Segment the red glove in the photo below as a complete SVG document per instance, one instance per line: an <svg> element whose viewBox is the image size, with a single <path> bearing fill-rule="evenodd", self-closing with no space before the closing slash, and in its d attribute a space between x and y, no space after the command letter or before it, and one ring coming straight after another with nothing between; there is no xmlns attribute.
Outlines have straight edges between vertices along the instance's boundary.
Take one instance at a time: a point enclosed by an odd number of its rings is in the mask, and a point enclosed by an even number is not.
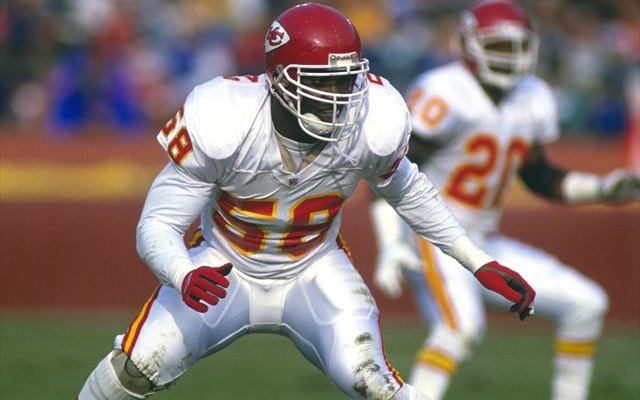
<svg viewBox="0 0 640 400"><path fill-rule="evenodd" d="M516 272L508 268L501 265L495 260L484 265L475 272L476 277L484 287L496 292L515 304L510 308L510 312L518 312L520 320L524 320L528 316L533 314L533 307L531 306L536 294L533 288Z"/></svg>
<svg viewBox="0 0 640 400"><path fill-rule="evenodd" d="M184 302L190 307L196 311L203 313L208 310L208 306L200 301L203 301L211 305L216 305L218 301L226 296L225 288L229 287L229 281L225 276L229 274L232 267L232 263L227 263L221 266L213 268L206 266L202 266L191 271L186 275L182 283L182 297Z"/></svg>

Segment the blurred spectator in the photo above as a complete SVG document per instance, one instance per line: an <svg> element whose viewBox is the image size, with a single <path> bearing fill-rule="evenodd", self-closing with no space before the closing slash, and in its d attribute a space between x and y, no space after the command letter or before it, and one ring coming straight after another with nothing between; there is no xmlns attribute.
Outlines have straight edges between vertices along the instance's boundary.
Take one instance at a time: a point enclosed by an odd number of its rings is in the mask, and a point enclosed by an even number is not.
<svg viewBox="0 0 640 400"><path fill-rule="evenodd" d="M83 14L84 20L76 21L96 28L90 34L91 39L87 45L75 45L63 51L51 71L49 78L49 115L50 127L55 135L66 136L73 135L83 131L91 123L103 123L122 135L131 135L141 132L145 122L139 91L131 69L131 44L134 38L134 23L129 9L123 3L116 6L102 8L103 12L96 14L89 12ZM78 7L77 11L85 10L84 5ZM82 0L74 4L85 4ZM103 2L103 6L109 3Z"/></svg>
<svg viewBox="0 0 640 400"><path fill-rule="evenodd" d="M282 0L13 0L0 2L0 120L18 123L48 123L48 133L60 137L73 137L101 127L127 137L155 129L173 114L193 86L218 75L259 74L263 69L263 40L265 28L282 9L301 2ZM628 83L640 67L640 4L635 0L521 0L534 19L541 41L539 72L553 87L559 100L562 126L567 133L616 136L628 131L633 107L629 104ZM358 26L373 72L387 76L401 91L418 72L451 59L450 38L460 13L472 0L328 0L323 2L339 7Z"/></svg>
<svg viewBox="0 0 640 400"><path fill-rule="evenodd" d="M52 21L43 5L44 1L36 0L15 0L10 2L6 1L0 2L0 115L3 119L8 118L27 118L41 114L44 110L44 91L41 83L48 70L48 62L54 53L54 33Z"/></svg>
<svg viewBox="0 0 640 400"><path fill-rule="evenodd" d="M621 86L615 79L619 72L616 67L614 49L606 32L606 25L601 11L595 3L575 3L565 8L561 14L567 44L562 48L563 60L558 72L559 76L557 80L565 91L565 101L571 108L565 108L565 114L560 117L569 132L585 131L589 129L599 131L622 132L623 122L619 110L624 108L619 99L611 96Z"/></svg>

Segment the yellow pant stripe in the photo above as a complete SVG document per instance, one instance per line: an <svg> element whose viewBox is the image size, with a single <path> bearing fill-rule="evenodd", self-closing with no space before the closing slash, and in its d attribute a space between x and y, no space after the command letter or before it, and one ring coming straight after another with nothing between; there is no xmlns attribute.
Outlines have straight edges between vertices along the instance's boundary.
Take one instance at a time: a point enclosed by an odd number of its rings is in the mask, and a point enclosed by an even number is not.
<svg viewBox="0 0 640 400"><path fill-rule="evenodd" d="M595 352L596 344L594 340L583 341L561 340L557 340L555 344L555 351L560 354L568 356L592 356Z"/></svg>
<svg viewBox="0 0 640 400"><path fill-rule="evenodd" d="M193 234L192 238L190 239L188 244L188 248L193 248L199 246L200 244L204 239L203 234L201 228L198 228Z"/></svg>
<svg viewBox="0 0 640 400"><path fill-rule="evenodd" d="M419 353L416 361L419 363L437 368L445 372L450 375L454 373L458 365L455 359L448 355L433 348L423 348Z"/></svg>

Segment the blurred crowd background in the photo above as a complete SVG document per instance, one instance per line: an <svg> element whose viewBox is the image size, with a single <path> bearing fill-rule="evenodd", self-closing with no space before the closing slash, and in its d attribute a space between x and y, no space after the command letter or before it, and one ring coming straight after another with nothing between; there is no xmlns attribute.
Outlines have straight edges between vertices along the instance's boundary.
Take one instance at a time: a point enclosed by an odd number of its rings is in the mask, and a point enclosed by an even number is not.
<svg viewBox="0 0 640 400"><path fill-rule="evenodd" d="M219 75L259 74L263 72L263 40L268 24L284 9L299 2L276 0L0 0L0 120L3 124L2 135L21 134L44 135L62 139L85 135L105 134L132 137L154 133L180 106L193 86ZM522 0L521 5L528 11L541 38L541 51L538 73L552 85L560 106L560 116L565 135L622 136L628 127L631 116L640 106L640 3L636 0ZM334 5L350 17L360 32L372 72L386 76L401 92L420 71L451 60L450 39L458 24L460 11L471 5L469 0L336 0L322 2ZM23 129L6 129L7 125Z"/></svg>

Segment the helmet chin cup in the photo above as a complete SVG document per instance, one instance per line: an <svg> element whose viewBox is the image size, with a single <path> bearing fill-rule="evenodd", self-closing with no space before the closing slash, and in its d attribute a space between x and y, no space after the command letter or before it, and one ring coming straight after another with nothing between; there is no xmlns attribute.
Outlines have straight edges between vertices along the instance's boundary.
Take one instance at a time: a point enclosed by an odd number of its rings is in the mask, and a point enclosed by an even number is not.
<svg viewBox="0 0 640 400"><path fill-rule="evenodd" d="M301 127L306 133L315 138L326 141L332 141L331 135L336 129L331 125L323 122L315 115L311 113L304 113L298 120Z"/></svg>

